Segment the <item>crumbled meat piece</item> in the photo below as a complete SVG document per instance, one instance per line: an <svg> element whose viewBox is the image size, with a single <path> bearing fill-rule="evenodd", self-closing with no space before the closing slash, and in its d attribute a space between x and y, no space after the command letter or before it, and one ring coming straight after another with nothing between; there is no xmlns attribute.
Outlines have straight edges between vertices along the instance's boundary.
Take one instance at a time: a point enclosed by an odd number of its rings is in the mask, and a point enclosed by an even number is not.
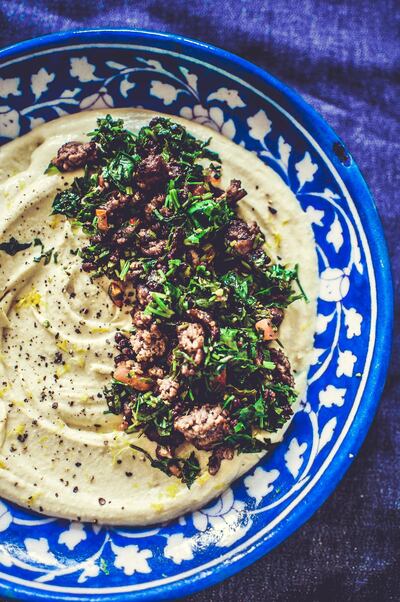
<svg viewBox="0 0 400 602"><path fill-rule="evenodd" d="M136 299L138 303L141 307L145 307L146 305L152 301L152 296L147 286L140 284L136 287Z"/></svg>
<svg viewBox="0 0 400 602"><path fill-rule="evenodd" d="M265 389L264 393L263 394L264 402L265 400L266 404L273 406L275 404L276 400L276 394L273 390L269 389Z"/></svg>
<svg viewBox="0 0 400 602"><path fill-rule="evenodd" d="M186 376L194 375L197 366L198 366L202 363L204 355L203 346L204 348L204 329L202 325L198 323L191 323L187 324L183 324L178 327L178 347L185 352L191 357L192 362L188 363L184 362L181 368L182 374Z"/></svg>
<svg viewBox="0 0 400 602"><path fill-rule="evenodd" d="M234 449L230 447L226 446L220 446L213 452L209 459L208 464L208 472L213 476L219 471L222 460L226 459L227 460L232 460L234 456Z"/></svg>
<svg viewBox="0 0 400 602"><path fill-rule="evenodd" d="M217 337L219 333L219 329L217 325L215 320L209 314L203 310L197 309L198 308L188 309L187 314L194 319L204 325L208 328L213 339Z"/></svg>
<svg viewBox="0 0 400 602"><path fill-rule="evenodd" d="M227 414L220 405L212 406L208 404L202 406L193 408L189 414L175 418L174 422L174 426L177 431L181 432L187 441L193 444L196 448L207 450L211 448L215 444L222 441L228 434L230 430Z"/></svg>
<svg viewBox="0 0 400 602"><path fill-rule="evenodd" d="M291 372L291 368L290 363L288 359L284 353L280 349L270 348L270 355L271 361L275 364L275 368L272 374L275 379L282 383L290 386L294 386L294 379Z"/></svg>
<svg viewBox="0 0 400 602"><path fill-rule="evenodd" d="M139 243L141 252L145 255L152 257L158 257L164 253L166 248L167 240L157 240L156 235L153 230L149 229L141 229L138 233Z"/></svg>
<svg viewBox="0 0 400 602"><path fill-rule="evenodd" d="M127 195L117 191L110 194L106 201L100 208L105 210L108 215L113 215L117 211L124 209L128 205L134 204L134 197L131 195Z"/></svg>
<svg viewBox="0 0 400 602"><path fill-rule="evenodd" d="M152 257L159 257L164 254L166 247L167 241L165 240L161 240L157 241L153 241L149 243L146 247L142 246L141 249L142 253L147 256Z"/></svg>
<svg viewBox="0 0 400 602"><path fill-rule="evenodd" d="M182 167L182 165L173 161L169 161L167 165L169 178L172 179L176 179L180 177L184 173Z"/></svg>
<svg viewBox="0 0 400 602"><path fill-rule="evenodd" d="M97 267L95 263L92 261L87 261L82 263L82 270L86 272L95 271Z"/></svg>
<svg viewBox="0 0 400 602"><path fill-rule="evenodd" d="M152 361L156 358L160 357L166 352L166 341L156 324L152 324L149 330L139 329L135 334L131 336L130 340L133 351L136 353L136 358L138 362L148 362Z"/></svg>
<svg viewBox="0 0 400 602"><path fill-rule="evenodd" d="M168 180L169 176L168 171L168 167L161 155L155 154L150 154L149 156L142 160L137 169L136 176L136 180L138 187L145 191L147 193L161 188Z"/></svg>
<svg viewBox="0 0 400 602"><path fill-rule="evenodd" d="M144 211L146 218L150 221L152 221L154 216L154 211L155 209L160 210L164 203L165 199L165 194L157 194L149 200L149 202L145 204Z"/></svg>
<svg viewBox="0 0 400 602"><path fill-rule="evenodd" d="M229 224L227 230L225 239L227 246L231 248L240 255L246 255L254 249L256 245L256 237L260 235L261 233L259 228L255 222L248 224L241 219L234 219Z"/></svg>
<svg viewBox="0 0 400 602"><path fill-rule="evenodd" d="M150 326L153 321L153 320L152 316L145 313L141 310L134 310L131 312L132 320L133 324L138 328L145 328Z"/></svg>
<svg viewBox="0 0 400 602"><path fill-rule="evenodd" d="M171 402L177 395L179 390L179 383L170 377L165 377L167 378L159 379L157 382L159 393L159 397L165 401Z"/></svg>
<svg viewBox="0 0 400 602"><path fill-rule="evenodd" d="M282 308L276 307L271 307L268 309L268 313L271 321L274 326L279 327L281 324L284 318L284 311Z"/></svg>
<svg viewBox="0 0 400 602"><path fill-rule="evenodd" d="M226 197L228 201L231 205L235 205L243 198L247 195L247 192L241 188L241 180L232 179L230 184L226 191Z"/></svg>
<svg viewBox="0 0 400 602"><path fill-rule="evenodd" d="M160 267L157 269L151 270L147 277L146 282L147 287L152 291L162 291L162 285L163 279L160 275L160 271L165 271L164 267Z"/></svg>
<svg viewBox="0 0 400 602"><path fill-rule="evenodd" d="M87 164L94 163L98 157L96 142L79 143L81 142L71 141L61 146L58 151L56 157L52 160L52 164L56 166L62 172L71 171L84 166Z"/></svg>
<svg viewBox="0 0 400 602"><path fill-rule="evenodd" d="M114 361L118 363L125 360L134 358L134 354L128 337L124 335L120 332L115 333L115 340L117 349L119 350L121 355L117 356Z"/></svg>
<svg viewBox="0 0 400 602"><path fill-rule="evenodd" d="M134 224L128 224L120 228L114 233L112 237L112 241L118 245L122 246L132 242L134 238L136 231L137 226Z"/></svg>
<svg viewBox="0 0 400 602"><path fill-rule="evenodd" d="M126 281L133 282L131 283L136 284L144 274L144 272L142 264L138 261L135 261L131 262L129 270L126 276Z"/></svg>
<svg viewBox="0 0 400 602"><path fill-rule="evenodd" d="M148 373L151 378L158 380L156 379L161 379L164 377L165 373L165 372L162 367L157 366L153 366L148 369Z"/></svg>
<svg viewBox="0 0 400 602"><path fill-rule="evenodd" d="M190 188L190 191L193 196L200 196L207 192L207 191L206 187L202 184L198 184Z"/></svg>

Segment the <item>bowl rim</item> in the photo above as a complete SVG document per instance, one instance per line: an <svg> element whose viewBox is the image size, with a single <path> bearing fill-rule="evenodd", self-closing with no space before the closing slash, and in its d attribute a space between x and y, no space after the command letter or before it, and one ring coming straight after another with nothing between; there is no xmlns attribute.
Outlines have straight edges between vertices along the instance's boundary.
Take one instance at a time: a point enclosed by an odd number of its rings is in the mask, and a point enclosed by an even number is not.
<svg viewBox="0 0 400 602"><path fill-rule="evenodd" d="M355 204L361 218L369 247L376 281L377 299L377 323L379 323L370 370L361 402L350 428L330 465L306 497L271 533L264 536L256 546L242 557L230 559L221 564L217 565L200 577L195 575L151 589L141 591L107 594L103 596L65 594L28 588L24 586L0 583L0 595L26 600L72 600L112 602L119 600L155 600L170 599L187 595L218 583L250 565L281 543L308 520L326 500L339 483L358 452L372 423L386 379L392 343L393 317L393 288L389 256L381 222L372 196L357 165L345 149L350 164L342 165L332 148L336 142L346 149L340 138L317 111L310 106L298 93L260 67L230 52L210 44L181 35L133 28L83 28L54 33L26 40L0 49L0 67L9 59L24 59L24 55L32 51L40 51L58 46L101 42L105 45L120 42L141 44L152 42L172 44L176 51L189 50L192 55L198 53L226 62L274 89L281 96L287 99L296 111L296 115L320 145L338 172Z"/></svg>

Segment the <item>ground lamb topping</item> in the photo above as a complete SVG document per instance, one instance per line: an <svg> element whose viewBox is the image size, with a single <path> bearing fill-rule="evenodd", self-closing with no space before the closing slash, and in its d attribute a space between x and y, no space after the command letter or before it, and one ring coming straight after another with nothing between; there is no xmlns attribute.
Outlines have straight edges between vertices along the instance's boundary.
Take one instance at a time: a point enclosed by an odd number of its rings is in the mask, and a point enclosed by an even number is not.
<svg viewBox="0 0 400 602"><path fill-rule="evenodd" d="M299 282L297 268L273 263L264 248L264 237L256 223L247 223L237 215L238 205L246 194L240 181L235 179L223 190L220 157L209 148L209 141L203 142L191 136L183 126L163 117L156 117L136 134L126 130L122 121L108 116L99 120L88 143L70 142L63 145L52 162L53 167L67 172L84 166L84 175L55 197L52 213L60 213L80 224L88 238L88 244L79 249L83 269L92 278L107 277L110 300L119 308L129 307L132 318L131 332L116 332L116 349L114 379L103 391L109 411L121 416L121 428L126 434L141 433L157 443L155 458L143 451L153 466L182 480L190 487L200 473L200 464L195 450L183 458L179 454L183 442L209 453L208 471L213 474L237 452L259 452L268 448L268 440L259 433L274 432L290 418L296 394L289 362L279 344L279 329L287 306L296 299L305 298Z"/></svg>
<svg viewBox="0 0 400 602"><path fill-rule="evenodd" d="M58 151L57 156L52 160L52 164L56 166L59 170L64 172L71 171L84 166L88 164L93 163L97 160L97 147L94 142L82 143L72 141L62 145Z"/></svg>

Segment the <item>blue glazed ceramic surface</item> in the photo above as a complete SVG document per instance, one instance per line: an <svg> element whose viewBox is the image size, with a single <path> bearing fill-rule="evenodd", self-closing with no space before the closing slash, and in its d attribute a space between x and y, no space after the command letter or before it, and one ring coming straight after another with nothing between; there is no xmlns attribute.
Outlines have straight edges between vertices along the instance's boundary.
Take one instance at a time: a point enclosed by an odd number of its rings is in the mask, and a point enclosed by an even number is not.
<svg viewBox="0 0 400 602"><path fill-rule="evenodd" d="M255 468L205 508L169 524L150 528L111 528L43 517L0 500L0 591L3 595L36 600L153 600L184 595L225 578L269 551L308 519L338 483L358 449L372 420L384 382L390 346L392 307L390 271L384 238L371 196L353 160L334 133L317 114L293 92L261 70L221 50L178 37L145 32L96 30L55 35L23 43L0 52L0 143L4 143L56 117L91 108L139 106L193 119L209 126L255 153L281 176L295 194L314 230L321 282L315 347L307 394L283 442Z"/></svg>

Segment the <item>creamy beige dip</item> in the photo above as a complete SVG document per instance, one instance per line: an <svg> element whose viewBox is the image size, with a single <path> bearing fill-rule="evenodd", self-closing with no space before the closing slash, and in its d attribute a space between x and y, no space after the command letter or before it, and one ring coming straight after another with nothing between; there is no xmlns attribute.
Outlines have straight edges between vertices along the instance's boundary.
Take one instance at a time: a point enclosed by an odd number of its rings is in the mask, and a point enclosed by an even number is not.
<svg viewBox="0 0 400 602"><path fill-rule="evenodd" d="M131 328L131 319L127 309L118 309L107 296L107 282L98 280L92 282L87 274L80 271L81 260L70 252L84 244L86 237L62 216L51 216L51 204L56 192L68 185L79 172L61 175L43 175L46 167L61 145L70 140L86 141L85 133L94 129L97 118L105 115L106 111L94 111L61 118L41 126L0 149L0 242L8 241L12 236L23 242L30 242L36 237L40 238L46 251L53 247L59 261L34 263L33 259L41 250L34 246L13 256L0 253L0 495L21 505L51 515L113 524L142 525L166 520L199 508L257 463L262 454L243 454L223 463L216 477L207 473L207 452L198 452L203 471L190 490L177 479L152 468L142 454L131 450L128 444L136 443L154 455L155 445L146 438L117 431L120 417L104 413L107 404L99 394L113 372L114 334L117 328ZM198 138L205 139L212 135L211 148L219 153L223 161L223 182L226 186L232 178L240 179L249 196L240 202L240 211L245 220L256 220L266 235L268 254L290 265L299 264L301 282L310 299L309 304L298 300L290 306L280 330L280 339L294 369L298 391L303 394L312 350L318 286L317 260L311 227L294 195L277 174L248 151L201 125L173 117ZM123 119L127 128L136 131L154 116L148 111L123 109L108 112ZM283 430L270 438L277 441L282 438ZM276 215L268 211L268 204L277 210Z"/></svg>

